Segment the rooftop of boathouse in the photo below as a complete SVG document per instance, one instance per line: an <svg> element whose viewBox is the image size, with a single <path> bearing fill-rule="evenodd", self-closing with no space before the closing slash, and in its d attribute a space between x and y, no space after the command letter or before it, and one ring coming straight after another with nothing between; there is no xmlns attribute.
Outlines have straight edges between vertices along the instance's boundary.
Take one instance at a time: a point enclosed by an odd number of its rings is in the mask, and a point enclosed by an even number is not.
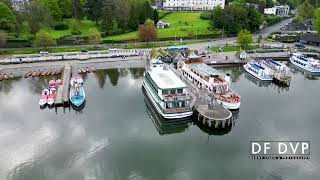
<svg viewBox="0 0 320 180"><path fill-rule="evenodd" d="M218 71L212 68L206 64L202 63L191 63L193 64L189 64L190 68L199 73L205 76L217 76L222 74Z"/></svg>
<svg viewBox="0 0 320 180"><path fill-rule="evenodd" d="M168 70L163 70L165 71L151 71L149 72L150 76L156 84L158 88L163 89L171 89L182 88L186 88L186 84L173 72Z"/></svg>

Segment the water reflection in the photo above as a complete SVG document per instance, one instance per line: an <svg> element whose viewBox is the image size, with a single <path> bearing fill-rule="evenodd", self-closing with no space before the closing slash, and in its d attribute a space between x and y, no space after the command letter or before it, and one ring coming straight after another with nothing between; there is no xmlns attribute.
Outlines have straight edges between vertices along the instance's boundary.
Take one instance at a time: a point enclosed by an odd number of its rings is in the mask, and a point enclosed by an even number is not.
<svg viewBox="0 0 320 180"><path fill-rule="evenodd" d="M312 73L301 68L297 67L294 65L290 63L287 63L290 65L287 65L291 68L291 72L294 74L300 73L304 75L306 79L311 80L319 80L320 76L320 73Z"/></svg>
<svg viewBox="0 0 320 180"><path fill-rule="evenodd" d="M185 131L189 127L189 123L193 121L192 120L191 118L179 119L175 121L170 121L163 118L155 109L155 108L152 103L147 96L144 90L142 90L144 95L144 99L146 107L147 112L157 130L160 135L172 134L177 133L181 133Z"/></svg>

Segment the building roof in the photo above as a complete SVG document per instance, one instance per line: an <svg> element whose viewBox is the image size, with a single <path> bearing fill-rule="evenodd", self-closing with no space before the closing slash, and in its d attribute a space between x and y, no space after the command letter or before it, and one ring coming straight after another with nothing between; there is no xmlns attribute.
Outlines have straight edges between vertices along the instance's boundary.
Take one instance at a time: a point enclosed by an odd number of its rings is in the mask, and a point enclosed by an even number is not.
<svg viewBox="0 0 320 180"><path fill-rule="evenodd" d="M221 73L215 69L214 69L211 67L203 63L192 63L194 64L189 64L190 67L201 74L206 76L210 76L212 75L214 76L221 75Z"/></svg>
<svg viewBox="0 0 320 180"><path fill-rule="evenodd" d="M301 34L301 39L302 41L311 42L320 43L320 35L319 35L315 33L306 33L302 35Z"/></svg>
<svg viewBox="0 0 320 180"><path fill-rule="evenodd" d="M154 69L154 70L149 71L150 76L156 84L160 89L171 89L182 88L186 88L186 84L171 70Z"/></svg>
<svg viewBox="0 0 320 180"><path fill-rule="evenodd" d="M188 49L187 45L179 45L177 46L170 46L167 48L168 50L173 49Z"/></svg>

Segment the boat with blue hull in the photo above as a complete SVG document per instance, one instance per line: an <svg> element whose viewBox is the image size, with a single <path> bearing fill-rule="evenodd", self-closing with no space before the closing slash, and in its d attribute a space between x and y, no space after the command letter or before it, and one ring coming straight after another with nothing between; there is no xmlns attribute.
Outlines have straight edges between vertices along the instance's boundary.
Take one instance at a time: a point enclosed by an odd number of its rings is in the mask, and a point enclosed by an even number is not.
<svg viewBox="0 0 320 180"><path fill-rule="evenodd" d="M70 88L69 99L71 103L72 104L77 107L80 107L85 101L85 92L83 86L83 81L81 77L72 77L70 83Z"/></svg>
<svg viewBox="0 0 320 180"><path fill-rule="evenodd" d="M263 67L258 63L254 62L250 62L244 65L244 67L245 71L247 72L258 79L264 81L271 81L273 80L273 76L269 70Z"/></svg>
<svg viewBox="0 0 320 180"><path fill-rule="evenodd" d="M320 61L313 58L307 57L300 53L293 53L291 57L290 58L290 62L294 65L307 71L313 73L320 73Z"/></svg>

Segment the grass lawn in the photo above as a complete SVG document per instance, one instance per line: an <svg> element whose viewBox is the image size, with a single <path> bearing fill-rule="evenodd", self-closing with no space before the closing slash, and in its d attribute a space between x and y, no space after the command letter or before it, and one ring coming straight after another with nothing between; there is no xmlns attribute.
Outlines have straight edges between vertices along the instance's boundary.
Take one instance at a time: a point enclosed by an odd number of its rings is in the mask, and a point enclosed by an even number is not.
<svg viewBox="0 0 320 180"><path fill-rule="evenodd" d="M158 38L178 37L186 37L190 35L191 34L194 36L199 35L203 35L218 34L221 32L213 31L209 30L210 25L209 20L202 20L200 17L201 13L199 12L172 12L164 17L162 20L166 21L170 23L170 27L168 28L162 29L158 29ZM137 39L137 31L132 32L119 35L111 36L104 38L106 40L120 41L123 40L130 40Z"/></svg>
<svg viewBox="0 0 320 180"><path fill-rule="evenodd" d="M60 30L48 29L53 38L57 39L63 36L67 35L71 35L71 24L72 20L71 18L69 19L64 19L64 21L63 22L69 25L69 29L65 30ZM81 32L81 36L86 36L90 28L96 27L95 22L88 20L85 19L81 21L79 25L79 29Z"/></svg>

